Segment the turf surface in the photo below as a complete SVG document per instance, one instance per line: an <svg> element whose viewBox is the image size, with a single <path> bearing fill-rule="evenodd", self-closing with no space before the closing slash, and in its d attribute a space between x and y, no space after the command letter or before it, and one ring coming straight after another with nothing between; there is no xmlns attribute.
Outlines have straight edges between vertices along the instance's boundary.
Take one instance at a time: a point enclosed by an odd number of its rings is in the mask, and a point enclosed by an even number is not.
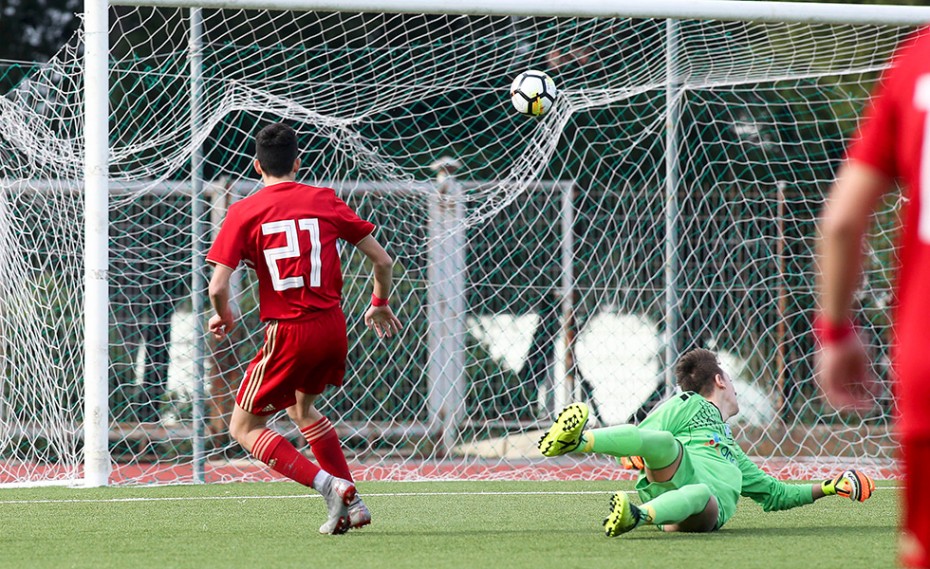
<svg viewBox="0 0 930 569"><path fill-rule="evenodd" d="M326 516L322 500L296 484L284 483L82 489L58 488L0 489L0 568L117 568L121 569L170 568L471 568L687 568L740 569L894 567L898 501L895 481L882 482L871 500L860 505L834 496L792 511L767 513L749 500L743 500L735 517L721 531L711 534L664 534L648 526L617 538L606 538L600 526L611 492L632 487L630 482L362 482L359 487L372 511L374 524L343 536L321 536L316 531Z"/></svg>

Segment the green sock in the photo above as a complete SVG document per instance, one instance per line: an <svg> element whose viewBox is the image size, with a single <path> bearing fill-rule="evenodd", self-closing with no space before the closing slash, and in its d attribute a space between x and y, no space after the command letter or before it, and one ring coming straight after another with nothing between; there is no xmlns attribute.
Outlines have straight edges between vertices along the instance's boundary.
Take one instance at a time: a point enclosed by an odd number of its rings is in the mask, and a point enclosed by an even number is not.
<svg viewBox="0 0 930 569"><path fill-rule="evenodd" d="M582 452L591 452L611 455L616 457L633 456L642 456L648 468L657 469L671 465L679 456L679 444L670 432L641 429L634 425L620 425L611 427L589 430L584 433L581 440L581 445L577 448Z"/></svg>
<svg viewBox="0 0 930 569"><path fill-rule="evenodd" d="M640 508L647 516L644 522L657 525L678 523L704 510L711 496L709 487L704 484L691 484L678 489L667 492L643 504Z"/></svg>

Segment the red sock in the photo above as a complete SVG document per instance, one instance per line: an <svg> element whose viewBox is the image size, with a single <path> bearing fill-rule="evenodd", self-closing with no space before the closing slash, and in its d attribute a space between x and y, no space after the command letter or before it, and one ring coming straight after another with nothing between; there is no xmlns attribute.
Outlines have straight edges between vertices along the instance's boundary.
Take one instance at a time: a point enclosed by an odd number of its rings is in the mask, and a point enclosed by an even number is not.
<svg viewBox="0 0 930 569"><path fill-rule="evenodd" d="M277 472L307 487L311 487L315 476L321 468L314 464L299 452L293 445L280 435L269 429L265 429L256 440L252 447L251 454Z"/></svg>
<svg viewBox="0 0 930 569"><path fill-rule="evenodd" d="M338 435L328 418L322 417L321 419L302 429L301 432L310 445L312 453L323 469L337 477L353 481Z"/></svg>

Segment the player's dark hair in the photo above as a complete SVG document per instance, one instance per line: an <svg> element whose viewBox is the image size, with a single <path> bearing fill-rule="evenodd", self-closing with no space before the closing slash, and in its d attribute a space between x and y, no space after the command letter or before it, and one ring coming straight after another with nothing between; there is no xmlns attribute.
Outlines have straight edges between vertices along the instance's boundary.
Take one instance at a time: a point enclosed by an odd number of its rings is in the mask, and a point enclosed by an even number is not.
<svg viewBox="0 0 930 569"><path fill-rule="evenodd" d="M689 351L680 357L675 367L675 373L679 387L684 391L691 391L703 395L711 394L714 381L716 374L724 375L715 353L708 350L699 348Z"/></svg>
<svg viewBox="0 0 930 569"><path fill-rule="evenodd" d="M294 162L298 155L297 137L294 129L282 123L275 123L262 128L257 135L255 140L256 150L256 157L264 173L273 177L284 177L292 173Z"/></svg>

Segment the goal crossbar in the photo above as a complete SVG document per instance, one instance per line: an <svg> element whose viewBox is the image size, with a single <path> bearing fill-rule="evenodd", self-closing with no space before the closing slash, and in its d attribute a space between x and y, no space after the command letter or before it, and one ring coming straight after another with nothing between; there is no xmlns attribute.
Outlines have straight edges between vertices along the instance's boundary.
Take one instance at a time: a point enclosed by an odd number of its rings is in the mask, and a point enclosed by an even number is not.
<svg viewBox="0 0 930 569"><path fill-rule="evenodd" d="M543 17L620 17L688 20L745 20L761 22L910 25L930 22L930 7L882 5L855 5L766 1L740 2L732 0L656 0L646 3L630 0L577 0L570 3L560 2L540 2L536 0L511 0L504 2L493 0L475 0L466 4L458 3L439 3L434 0L110 0L109 5L188 8L366 12Z"/></svg>

